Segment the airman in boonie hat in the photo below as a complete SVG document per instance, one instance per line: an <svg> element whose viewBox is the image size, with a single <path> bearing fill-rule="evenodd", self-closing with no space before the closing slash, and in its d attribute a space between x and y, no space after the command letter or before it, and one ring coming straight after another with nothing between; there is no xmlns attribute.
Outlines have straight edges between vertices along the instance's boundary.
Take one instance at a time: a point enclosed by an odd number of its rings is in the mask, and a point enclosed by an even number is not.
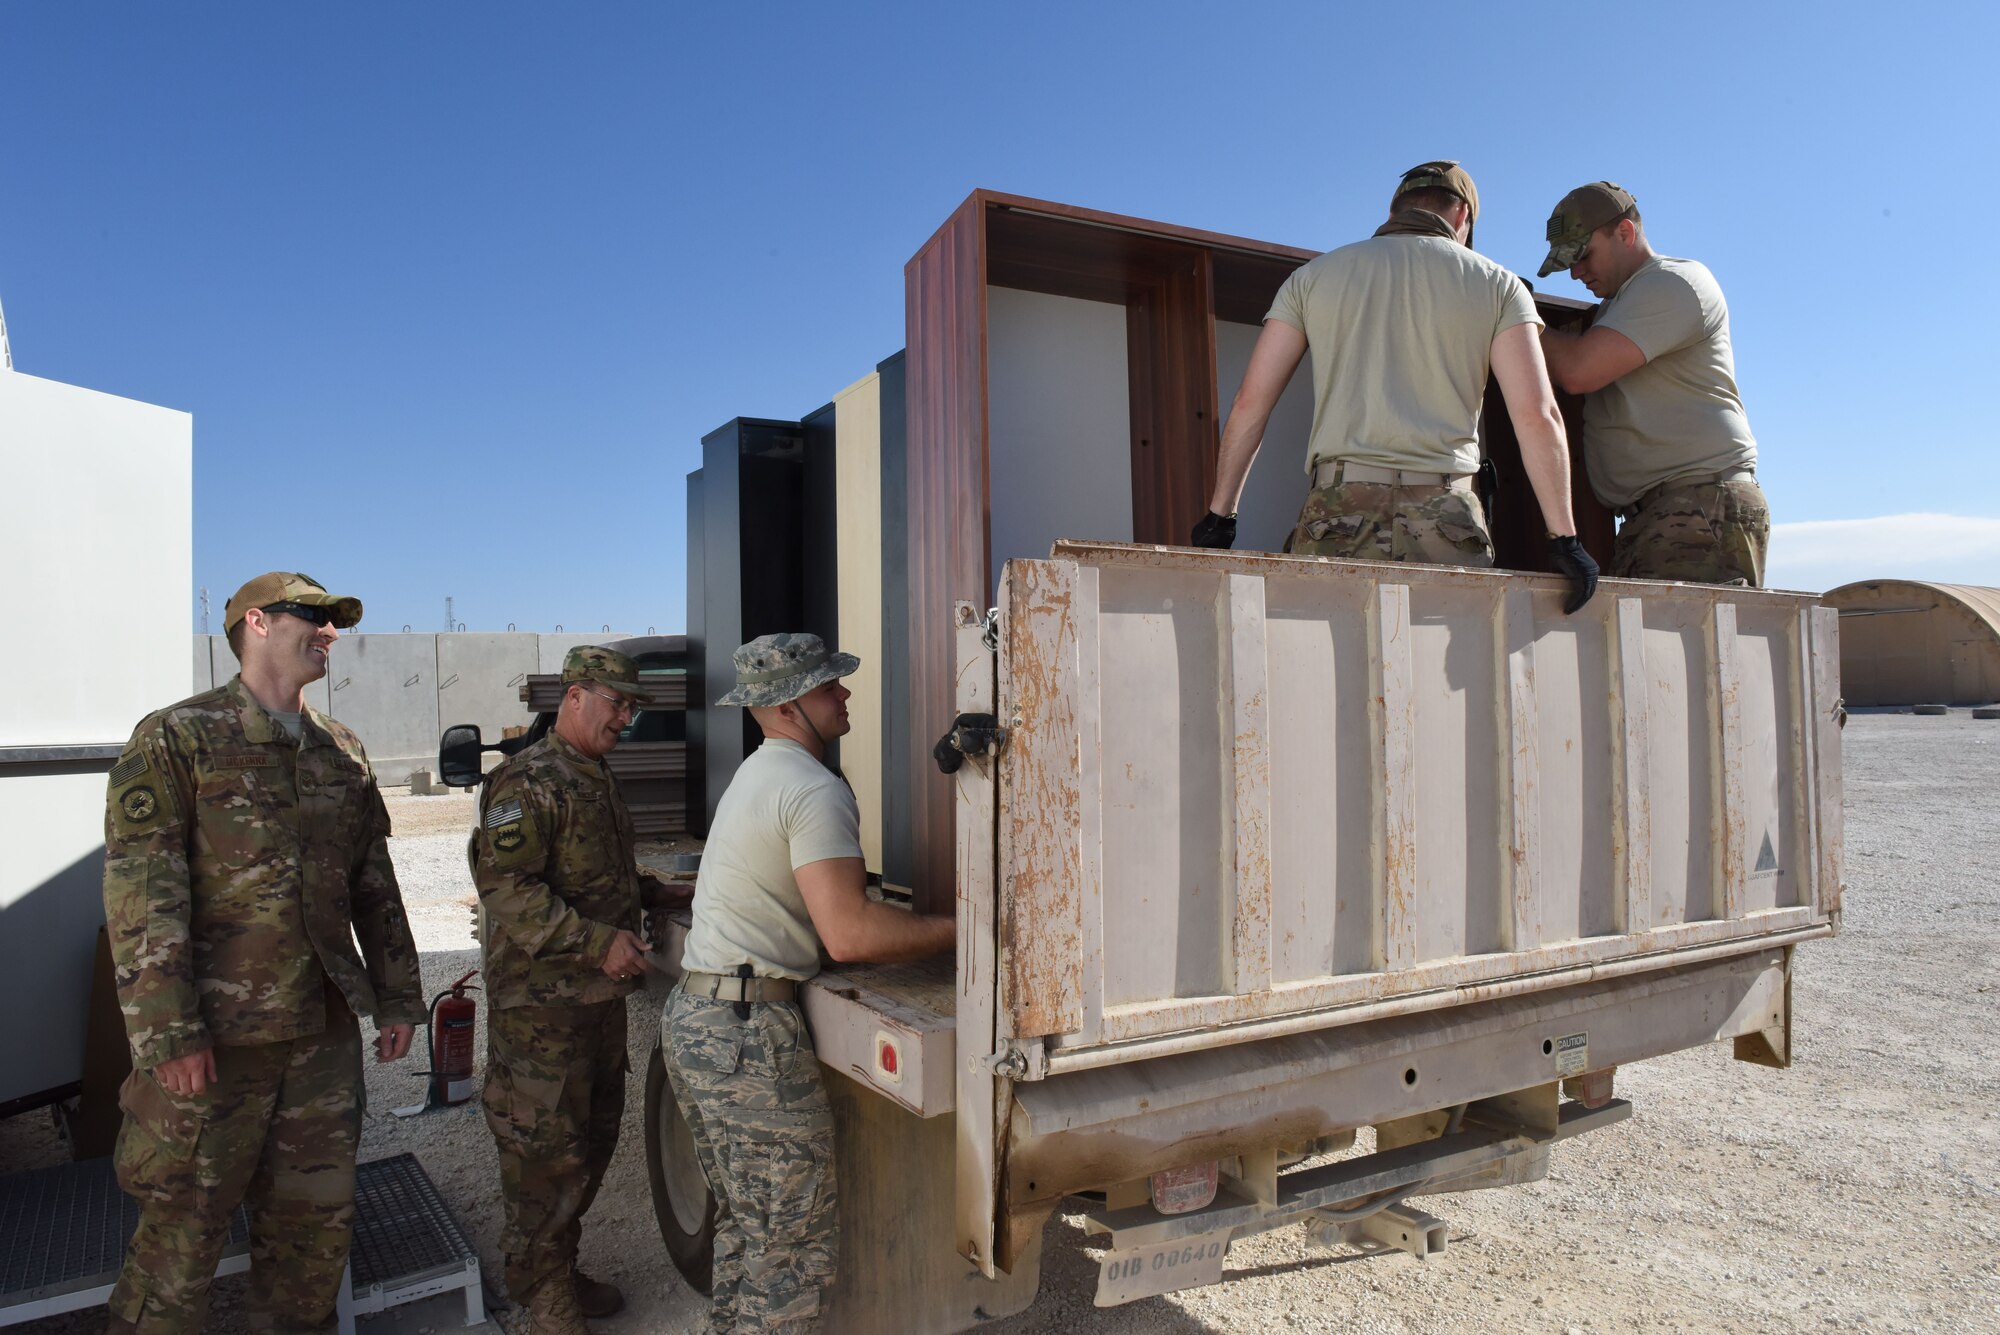
<svg viewBox="0 0 2000 1335"><path fill-rule="evenodd" d="M600 683L624 695L636 698L644 695L644 688L640 685L638 666L632 658L604 647L584 645L574 647L567 652L560 679L564 685L588 682Z"/></svg>
<svg viewBox="0 0 2000 1335"><path fill-rule="evenodd" d="M348 629L358 623L363 613L362 603L354 597L332 595L317 581L306 575L295 572L270 572L254 578L239 588L225 605L225 633L235 628L250 608L264 608L286 603L331 609L332 623L337 629Z"/></svg>
<svg viewBox="0 0 2000 1335"><path fill-rule="evenodd" d="M1545 233L1550 249L1538 272L1538 277L1545 277L1554 272L1571 268L1582 258L1596 230L1615 221L1637 205L1635 199L1619 185L1606 181L1599 181L1576 188L1562 198L1548 220Z"/></svg>
<svg viewBox="0 0 2000 1335"><path fill-rule="evenodd" d="M773 707L790 702L830 680L850 675L860 667L860 660L852 654L830 652L818 636L810 633L781 633L761 636L739 647L733 654L737 685L715 703L719 706Z"/></svg>

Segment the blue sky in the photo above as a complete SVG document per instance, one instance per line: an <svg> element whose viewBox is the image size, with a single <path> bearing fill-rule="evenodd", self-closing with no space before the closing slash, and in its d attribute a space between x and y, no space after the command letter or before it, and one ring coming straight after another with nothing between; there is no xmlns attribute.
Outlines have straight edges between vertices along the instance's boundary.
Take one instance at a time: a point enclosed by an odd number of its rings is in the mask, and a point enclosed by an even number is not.
<svg viewBox="0 0 2000 1335"><path fill-rule="evenodd" d="M17 370L194 412L196 448L195 580L219 603L250 572L293 567L366 598L369 630L442 629L446 596L471 629L682 628L684 481L703 433L739 414L797 418L903 345L902 264L970 189L987 187L1302 246L1326 248L1367 234L1400 170L1433 155L1462 158L1482 187L1481 250L1532 274L1547 210L1573 184L1608 176L1636 193L1658 248L1709 263L1731 300L1739 370L1776 519L1773 582L1815 588L1874 574L2000 584L2000 501L1991 406L2000 282L1984 240L2000 207L1990 69L2000 8L1854 5L1502 6L1193 5L141 4L0 0L0 282ZM1541 290L1586 295L1560 275Z"/></svg>

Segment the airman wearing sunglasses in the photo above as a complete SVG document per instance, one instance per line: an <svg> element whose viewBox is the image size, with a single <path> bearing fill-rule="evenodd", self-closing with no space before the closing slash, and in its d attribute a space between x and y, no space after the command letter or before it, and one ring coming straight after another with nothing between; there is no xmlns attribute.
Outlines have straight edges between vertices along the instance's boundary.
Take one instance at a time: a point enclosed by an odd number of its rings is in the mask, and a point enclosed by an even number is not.
<svg viewBox="0 0 2000 1335"><path fill-rule="evenodd" d="M1605 302L1583 333L1546 329L1541 340L1554 383L1584 398L1583 446L1590 482L1598 498L1621 514L1611 570L1613 576L1761 586L1769 531L1768 505L1756 478L1757 447L1737 388L1727 304L1713 274L1698 261L1659 256L1651 249L1635 199L1620 186L1603 180L1578 187L1559 201L1546 226L1549 253L1538 273L1543 277L1563 268Z"/></svg>
<svg viewBox="0 0 2000 1335"><path fill-rule="evenodd" d="M106 821L105 905L117 987L135 1068L120 1093L124 1115L115 1156L120 1185L140 1202L140 1220L108 1305L111 1331L201 1331L209 1286L239 1201L250 1206L252 1326L275 1331L331 1331L353 1220L354 1168L362 1105L361 1015L374 1020L377 1061L401 1058L423 1013L417 954L387 850L388 816L360 742L348 728L306 705L302 688L323 676L339 631L357 624L363 606L298 573L272 572L247 582L226 604L226 632L242 671L229 682L143 719L111 770Z"/></svg>
<svg viewBox="0 0 2000 1335"><path fill-rule="evenodd" d="M489 999L485 1111L500 1151L504 1220L501 1242L508 1295L527 1308L532 1332L582 1332L582 1318L608 1316L623 1305L616 1287L587 1277L576 1268L582 1217L597 1193L616 1144L624 1104L627 1063L627 1000L645 974L650 947L640 934L643 912L686 905L690 895L636 869L634 830L618 785L605 763L644 698L635 661L608 649L586 646L570 650L561 675L566 688L552 731L492 772L470 849L480 901L485 982Z"/></svg>

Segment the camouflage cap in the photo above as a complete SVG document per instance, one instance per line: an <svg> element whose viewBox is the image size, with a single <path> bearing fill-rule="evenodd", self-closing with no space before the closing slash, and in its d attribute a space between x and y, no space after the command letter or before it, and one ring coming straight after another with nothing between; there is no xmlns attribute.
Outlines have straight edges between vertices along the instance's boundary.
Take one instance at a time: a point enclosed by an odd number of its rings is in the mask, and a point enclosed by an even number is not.
<svg viewBox="0 0 2000 1335"><path fill-rule="evenodd" d="M1570 268L1582 258L1595 231L1618 218L1637 203L1621 186L1607 181L1599 181L1576 188L1562 198L1548 220L1545 234L1551 248L1537 273L1538 278Z"/></svg>
<svg viewBox="0 0 2000 1335"><path fill-rule="evenodd" d="M1391 211L1395 211L1397 200L1408 191L1428 188L1443 189L1465 201L1469 209L1468 227L1477 220L1479 209L1478 192L1472 178L1455 160L1436 160L1413 167L1404 173L1392 196Z"/></svg>
<svg viewBox="0 0 2000 1335"><path fill-rule="evenodd" d="M775 706L794 700L825 682L854 673L861 662L852 654L829 652L819 637L810 633L782 633L758 637L734 651L733 660L737 681L735 688L715 702L719 706Z"/></svg>
<svg viewBox="0 0 2000 1335"><path fill-rule="evenodd" d="M242 621L247 610L284 602L332 608L332 624L338 629L347 629L358 623L363 613L362 603L354 597L330 595L319 582L304 574L293 572L269 572L247 582L232 595L225 607L225 634Z"/></svg>
<svg viewBox="0 0 2000 1335"><path fill-rule="evenodd" d="M625 655L601 646L582 645L571 648L567 653L561 675L563 685L587 682L600 683L622 694L636 698L644 694L636 661Z"/></svg>

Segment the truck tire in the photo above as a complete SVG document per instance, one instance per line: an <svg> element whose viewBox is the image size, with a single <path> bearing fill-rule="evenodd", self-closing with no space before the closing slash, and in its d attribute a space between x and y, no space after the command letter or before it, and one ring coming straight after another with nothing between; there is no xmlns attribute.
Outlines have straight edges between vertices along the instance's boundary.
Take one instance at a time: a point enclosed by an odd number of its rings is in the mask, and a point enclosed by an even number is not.
<svg viewBox="0 0 2000 1335"><path fill-rule="evenodd" d="M646 1070L644 1119L648 1170L653 1205L660 1233L677 1270L696 1291L707 1297L711 1291L716 1204L701 1168L692 1135L667 1076L663 1051L656 1041Z"/></svg>

